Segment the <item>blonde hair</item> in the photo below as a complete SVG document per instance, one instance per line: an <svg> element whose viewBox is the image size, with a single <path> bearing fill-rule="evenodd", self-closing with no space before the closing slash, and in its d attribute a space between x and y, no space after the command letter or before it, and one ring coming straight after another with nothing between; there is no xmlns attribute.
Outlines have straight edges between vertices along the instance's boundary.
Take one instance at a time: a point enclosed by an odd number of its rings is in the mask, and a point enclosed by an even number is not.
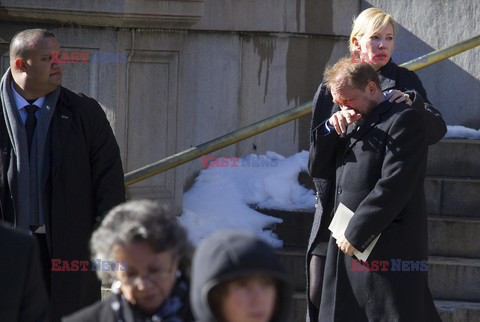
<svg viewBox="0 0 480 322"><path fill-rule="evenodd" d="M366 36L370 37L388 24L392 25L394 36L396 33L396 25L394 20L392 16L382 11L377 8L372 7L365 10L361 12L359 16L353 21L352 30L349 41L349 49L352 53L354 51L353 42L354 38Z"/></svg>

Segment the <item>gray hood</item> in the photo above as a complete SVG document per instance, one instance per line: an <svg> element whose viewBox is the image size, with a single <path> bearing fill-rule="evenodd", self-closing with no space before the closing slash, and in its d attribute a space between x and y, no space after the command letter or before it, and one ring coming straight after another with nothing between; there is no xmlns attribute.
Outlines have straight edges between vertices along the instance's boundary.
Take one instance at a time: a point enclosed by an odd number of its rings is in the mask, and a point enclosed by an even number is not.
<svg viewBox="0 0 480 322"><path fill-rule="evenodd" d="M203 322L217 322L208 303L209 292L218 284L238 277L261 274L275 277L279 282L279 289L277 311L271 322L287 322L290 318L292 295L291 281L283 264L270 246L252 234L235 231L223 231L211 235L200 244L194 255L192 269L190 300L194 315L197 320Z"/></svg>

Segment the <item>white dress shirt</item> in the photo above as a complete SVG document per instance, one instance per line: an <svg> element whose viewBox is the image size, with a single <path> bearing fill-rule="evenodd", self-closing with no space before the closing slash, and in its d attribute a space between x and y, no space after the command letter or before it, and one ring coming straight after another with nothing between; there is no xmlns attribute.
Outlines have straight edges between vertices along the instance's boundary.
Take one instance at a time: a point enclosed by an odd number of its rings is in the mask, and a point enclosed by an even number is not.
<svg viewBox="0 0 480 322"><path fill-rule="evenodd" d="M39 107L35 114L38 118L40 108L42 108L45 100L45 96L38 98L35 102L31 104L20 95L15 89L12 80L11 86L12 90L13 98L18 109L23 122L25 124L27 116L27 112L25 108L23 107L30 105L34 105Z"/></svg>

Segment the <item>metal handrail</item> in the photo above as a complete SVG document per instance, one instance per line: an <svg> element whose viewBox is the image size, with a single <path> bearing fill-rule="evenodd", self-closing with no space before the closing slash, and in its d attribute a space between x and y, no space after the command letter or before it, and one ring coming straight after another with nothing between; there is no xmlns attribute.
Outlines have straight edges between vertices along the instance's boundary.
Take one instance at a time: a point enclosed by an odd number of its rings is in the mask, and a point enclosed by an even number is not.
<svg viewBox="0 0 480 322"><path fill-rule="evenodd" d="M299 106L292 108L250 125L224 135L215 139L183 151L138 169L125 174L125 185L127 186L143 180L170 169L195 159L201 156L233 144L250 137L311 113L312 109L312 102L308 102ZM421 69L473 48L480 45L480 34L456 44L430 53L400 65L413 71Z"/></svg>

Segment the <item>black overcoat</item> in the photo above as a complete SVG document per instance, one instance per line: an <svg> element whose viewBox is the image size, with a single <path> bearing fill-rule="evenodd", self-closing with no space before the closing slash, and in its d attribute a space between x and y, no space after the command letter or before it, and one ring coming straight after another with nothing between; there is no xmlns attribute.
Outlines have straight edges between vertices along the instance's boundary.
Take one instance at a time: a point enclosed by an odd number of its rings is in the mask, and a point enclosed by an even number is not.
<svg viewBox="0 0 480 322"><path fill-rule="evenodd" d="M62 322L122 322L157 321L158 316L150 317L145 315L136 307L128 302L122 294L118 294L112 293L108 298L97 302L72 314L62 318ZM175 321L190 322L194 321L189 301L189 283L186 279L182 279L188 287L184 290L180 290L181 286L174 295L175 287L170 296L174 296L179 302L175 304L182 304L174 310L164 310L163 312L169 315L160 320L162 321Z"/></svg>
<svg viewBox="0 0 480 322"><path fill-rule="evenodd" d="M0 226L0 316L2 321L11 321L34 322L42 321L46 318L48 299L41 271L40 258L38 247L34 238L25 233L18 232L6 227Z"/></svg>
<svg viewBox="0 0 480 322"><path fill-rule="evenodd" d="M328 227L330 216L334 208L334 183L330 180L324 180L319 178L315 173L318 168L314 155L318 155L313 137L314 130L320 124L329 118L339 107L333 103L333 98L323 82L319 87L315 95L313 102L313 108L310 141L309 171L316 185L321 203L316 211L309 240L306 263L307 293L308 298L309 272L309 263L311 256L312 248L323 238L329 236ZM410 93L410 97L413 102L412 107L421 112L421 118L423 119L427 137L427 141L429 145L435 144L442 139L446 132L447 128L440 112L434 108L428 99L424 88L419 78L415 73L397 65L391 59L386 65L379 69L378 73L382 91L387 91L392 89L396 89ZM308 308L307 317L307 321L316 321L317 310L313 306L307 299ZM328 214L327 218L323 217L323 213ZM328 238L322 241L328 242ZM415 95L412 90L419 94Z"/></svg>
<svg viewBox="0 0 480 322"><path fill-rule="evenodd" d="M322 157L317 159L316 176L327 181L336 178L334 210L341 202L355 213L345 231L345 237L357 250L364 251L374 238L381 235L368 260L370 265L383 261L385 272L380 269L367 270L365 266L356 265L352 257L345 255L339 250L333 237L329 240L319 317L319 321L361 322L366 321L440 321L428 287L427 220L423 187L427 156L427 136L421 112L405 105L384 101L365 117L364 123L356 131L353 125L348 126L346 136L339 136L334 130L328 134L321 134L324 124L315 129L313 140ZM404 262L408 265L394 268L394 260L396 264Z"/></svg>
<svg viewBox="0 0 480 322"><path fill-rule="evenodd" d="M51 165L48 182L45 191L48 206L46 220L47 241L51 258L70 261L90 260L89 249L89 239L95 225L100 222L104 214L113 207L125 201L125 189L119 148L105 114L97 101L82 94L77 94L61 86L59 98L49 128L51 141L50 143ZM61 316L75 311L100 299L100 285L93 271L80 271L70 271L52 272L51 293L52 320L57 321ZM9 196L7 178L7 172L12 150L3 115L0 110L0 208L2 219L13 222L12 218L8 219L4 212Z"/></svg>

